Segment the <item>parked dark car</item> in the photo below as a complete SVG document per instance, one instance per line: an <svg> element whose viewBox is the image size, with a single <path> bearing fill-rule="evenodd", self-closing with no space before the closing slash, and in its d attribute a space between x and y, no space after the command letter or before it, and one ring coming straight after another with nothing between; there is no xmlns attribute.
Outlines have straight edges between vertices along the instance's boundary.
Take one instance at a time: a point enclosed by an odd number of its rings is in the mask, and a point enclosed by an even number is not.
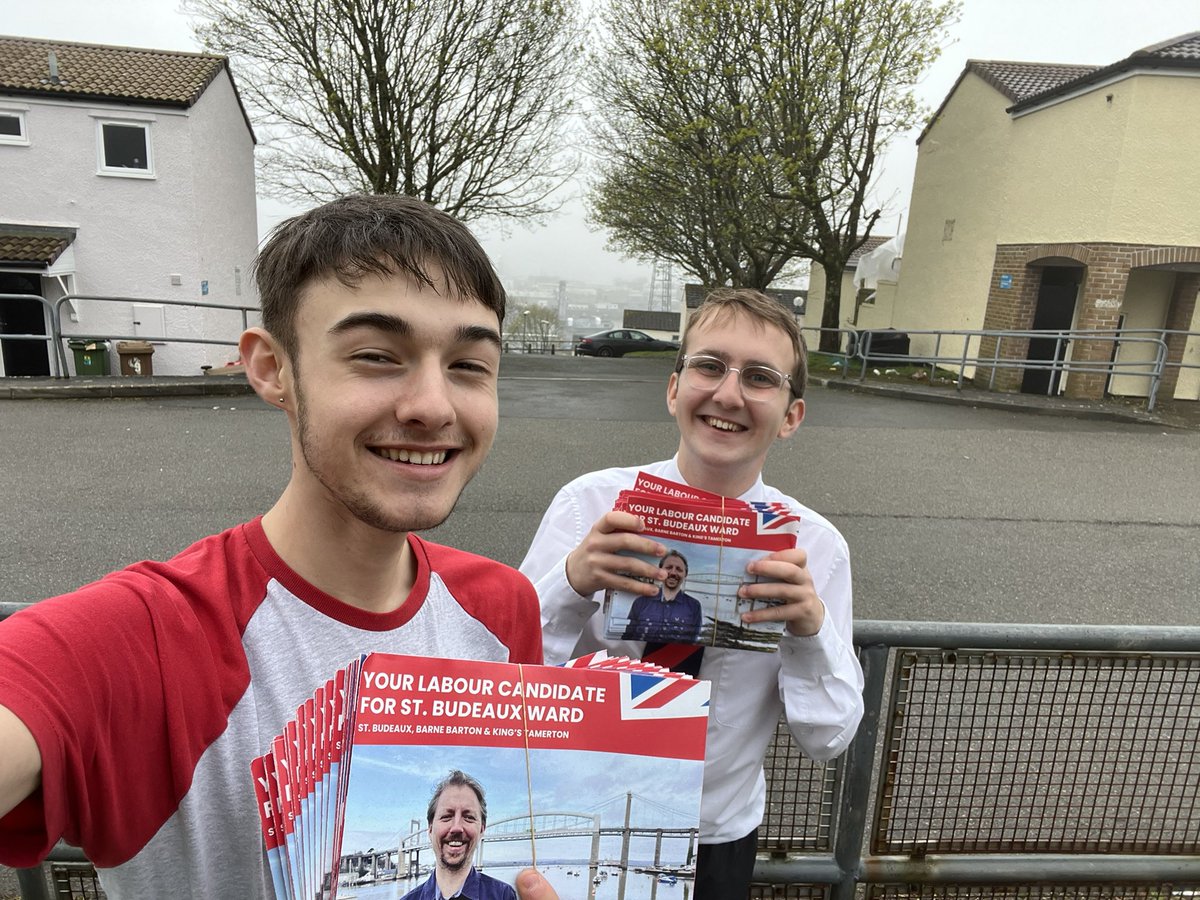
<svg viewBox="0 0 1200 900"><path fill-rule="evenodd" d="M679 343L654 338L644 332L628 329L619 329L589 335L579 339L574 348L575 355L585 355L605 357L621 357L627 353L641 351L678 351Z"/></svg>

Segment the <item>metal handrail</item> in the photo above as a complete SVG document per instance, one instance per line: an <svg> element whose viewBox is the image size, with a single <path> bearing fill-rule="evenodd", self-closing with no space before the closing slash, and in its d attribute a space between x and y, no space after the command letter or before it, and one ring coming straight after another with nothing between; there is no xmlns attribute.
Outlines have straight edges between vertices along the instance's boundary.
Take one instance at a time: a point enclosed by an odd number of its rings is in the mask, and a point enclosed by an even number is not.
<svg viewBox="0 0 1200 900"><path fill-rule="evenodd" d="M47 343L47 350L54 362L51 368L53 377L66 377L66 361L64 356L57 352L58 343L57 339L58 327L57 311L46 298L39 295L0 293L0 301L11 300L31 300L39 302L46 308L46 314L50 323L50 334L2 334L3 340L36 341ZM54 368L58 368L58 374L53 373Z"/></svg>
<svg viewBox="0 0 1200 900"><path fill-rule="evenodd" d="M146 335L84 332L64 334L61 326L63 305L77 301L106 302L127 304L140 303L168 306L237 311L241 313L241 331L248 327L250 313L259 311L259 306L150 298L79 294L67 294L52 302L39 295L13 294L0 294L0 300L35 300L46 307L50 330L48 334L27 335L3 334L3 340L36 340L48 343L48 352L53 360L52 377L70 378L64 342L74 340L97 341L147 340ZM197 338L154 335L148 338L157 343L203 344L225 346L237 346L239 341L205 337Z"/></svg>
<svg viewBox="0 0 1200 900"><path fill-rule="evenodd" d="M948 658L963 652L1027 652L1056 654L1065 659L1077 653L1113 659L1116 666L1155 656L1191 658L1200 655L1200 627L1145 626L1050 625L859 620L854 623L854 639L863 664L865 713L855 739L838 765L836 832L831 853L758 860L755 870L756 883L828 885L836 900L850 900L860 885L897 883L941 885L1049 883L1054 884L1097 883L1150 884L1168 881L1200 885L1200 856L1153 853L1020 853L1000 848L988 853L941 853L917 856L864 853L865 838L874 820L872 790L888 760L888 748L880 738L896 713L894 690L888 692L891 654L913 650L943 650ZM47 898L39 869L20 871L22 895L29 900ZM61 844L49 856L50 861L81 861L79 850ZM0 601L0 619L30 604ZM1123 754L1137 753L1137 748L1119 750Z"/></svg>
<svg viewBox="0 0 1200 900"><path fill-rule="evenodd" d="M1126 884L1155 884L1166 882L1200 885L1200 856L1153 853L1020 853L999 848L989 853L934 853L913 857L863 852L873 815L872 788L885 777L889 749L881 739L887 724L898 715L887 689L891 654L917 649L943 650L951 660L958 651L1053 653L1067 659L1074 654L1111 655L1115 661L1160 656L1200 656L1200 627L1057 625L879 621L855 621L854 638L864 670L864 717L852 744L838 765L840 792L832 854L757 861L754 881L769 884L821 884L830 886L833 899L850 900L862 884L922 884L926 885L1119 883Z"/></svg>
<svg viewBox="0 0 1200 900"><path fill-rule="evenodd" d="M818 347L814 348L808 341L808 351L813 352L820 352L825 355L837 358L840 362L842 378L847 378L851 354L847 352L832 353L819 350L820 335L827 333L836 333L838 337L838 347L849 347L858 333L855 329L846 327L838 328L810 327L806 326L800 329L802 335L813 334L817 336Z"/></svg>
<svg viewBox="0 0 1200 900"><path fill-rule="evenodd" d="M1062 375L1091 373L1115 376L1142 377L1148 379L1147 409L1153 411L1166 369L1200 369L1200 363L1169 360L1168 338L1177 337L1200 339L1200 332L1165 329L1000 330L950 330L920 329L901 332L906 335L933 336L934 354L907 355L872 352L871 345L876 333L887 329L835 329L839 334L849 333L855 335L854 351L838 354L845 378L851 358L859 362L859 380L865 380L869 363L917 364L929 367L932 378L938 367L957 371L956 389L962 391L968 367L990 369L988 388L993 389L997 371L1003 369L1046 371ZM1071 345L1083 341L1109 342L1115 348L1125 344L1142 344L1153 348L1153 360L1123 360L1115 359L1084 361L1067 358ZM1053 339L1056 343L1054 359L1005 359L1000 356L1002 341L1007 340ZM943 352L943 343L949 338L962 338L962 352ZM977 348L986 339L994 339L993 352L985 356L972 351L972 343ZM1047 387L1047 395L1052 394L1057 382L1052 376ZM833 329L805 328L804 331L825 332Z"/></svg>
<svg viewBox="0 0 1200 900"><path fill-rule="evenodd" d="M105 340L109 341L146 340L145 335L105 334L77 334L63 335L61 331L61 309L63 305L77 301L116 302L129 304L142 303L157 305L240 311L242 332L248 327L248 313L258 311L259 307L245 305L130 297L116 297L100 295L67 294L55 301L52 320L56 328L57 350L61 357L62 371L66 372L66 355L63 346L63 340ZM151 336L151 340L160 343L179 343L206 344L222 346L237 346L239 341L210 338Z"/></svg>

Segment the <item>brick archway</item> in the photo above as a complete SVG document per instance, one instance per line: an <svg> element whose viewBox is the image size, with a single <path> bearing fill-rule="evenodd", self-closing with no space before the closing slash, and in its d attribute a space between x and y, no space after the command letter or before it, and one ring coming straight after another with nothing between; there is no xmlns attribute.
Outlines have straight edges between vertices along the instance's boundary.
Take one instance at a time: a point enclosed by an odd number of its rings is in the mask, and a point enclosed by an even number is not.
<svg viewBox="0 0 1200 900"><path fill-rule="evenodd" d="M1200 247L1194 246L1184 247L1160 247L1148 248L1135 251L1131 254L1130 261L1131 268L1136 268L1152 266L1166 266L1180 264L1200 264Z"/></svg>
<svg viewBox="0 0 1200 900"><path fill-rule="evenodd" d="M1167 301L1168 327L1181 332L1192 320L1200 286L1200 246L1171 246L1101 242L1070 243L1053 243L997 245L983 325L985 330L1022 331L1031 327L1037 303L1042 269L1052 265L1077 263L1087 270L1079 292L1077 327L1082 330L1106 331L1117 328L1125 301L1126 287L1131 270L1142 268L1177 269L1174 287ZM1103 396L1108 377L1103 373L1074 372L1067 378L1067 396L1092 400ZM985 359L994 353L1006 360L1025 359L1028 339L987 339L981 341L980 356ZM1071 360L1088 363L1105 361L1112 353L1112 343L1100 340L1079 340L1073 348ZM981 365L977 375L992 379L997 391L1019 391L1021 380L1018 369L1008 368L992 371ZM1168 359L1176 363L1183 357L1183 340L1177 336L1168 339ZM1179 369L1169 369L1161 386L1170 396Z"/></svg>
<svg viewBox="0 0 1200 900"><path fill-rule="evenodd" d="M1085 245L1070 243L1039 244L1027 249L1023 260L1025 265L1032 265L1043 259L1052 258L1070 259L1078 262L1086 267L1092 265L1093 253L1091 249Z"/></svg>

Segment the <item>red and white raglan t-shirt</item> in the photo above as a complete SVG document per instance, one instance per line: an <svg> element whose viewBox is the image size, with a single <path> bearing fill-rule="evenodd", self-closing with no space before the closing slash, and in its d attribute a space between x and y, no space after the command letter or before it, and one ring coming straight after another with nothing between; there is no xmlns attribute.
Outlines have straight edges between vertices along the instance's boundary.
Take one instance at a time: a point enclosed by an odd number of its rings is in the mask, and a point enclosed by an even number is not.
<svg viewBox="0 0 1200 900"><path fill-rule="evenodd" d="M19 867L37 864L60 837L81 847L98 868L109 900L128 898L272 898L249 766L315 689L358 654L370 651L528 663L542 662L538 601L530 583L512 568L409 535L417 566L416 580L408 600L395 613L374 614L346 605L302 580L274 553L258 519L200 541L168 562L141 562L69 594L41 602L0 623L0 701L23 721L38 742L43 764L42 787L0 821L0 863Z"/></svg>

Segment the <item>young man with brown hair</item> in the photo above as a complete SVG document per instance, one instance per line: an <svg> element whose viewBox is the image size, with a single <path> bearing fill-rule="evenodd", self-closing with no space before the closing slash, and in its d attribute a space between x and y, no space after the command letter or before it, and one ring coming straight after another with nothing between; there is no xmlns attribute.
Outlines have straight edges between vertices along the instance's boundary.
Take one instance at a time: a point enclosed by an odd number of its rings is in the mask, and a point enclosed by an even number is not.
<svg viewBox="0 0 1200 900"><path fill-rule="evenodd" d="M455 219L409 197L354 196L337 200L285 222L271 235L256 263L264 326L247 330L239 343L248 379L262 400L287 412L291 438L292 476L278 501L262 517L200 541L169 561L138 563L64 596L37 603L0 624L0 863L36 865L61 837L80 846L98 868L109 900L137 897L272 897L248 765L315 689L355 655L368 651L541 663L535 596L526 579L503 565L425 541L413 533L443 522L490 449L497 425L497 377L505 293L478 241ZM535 873L523 874L529 898L554 896Z"/></svg>
<svg viewBox="0 0 1200 900"><path fill-rule="evenodd" d="M759 291L726 289L714 292L689 320L665 397L681 435L675 458L639 467L610 469L583 475L560 490L547 511L520 570L534 582L541 604L545 654L549 663L603 648L637 657L645 645L605 640L600 601L606 588L652 596L668 572L622 553L662 558L666 547L638 533L644 528L640 516L611 510L619 491L633 487L639 471L745 501L785 502L802 516L797 549L773 553L749 565L747 573L774 581L740 586L738 596L747 599L779 598L783 605L744 614L744 621L783 621L786 628L775 653L704 648L697 675L712 682L694 900L730 900L747 896L765 804L764 754L782 714L802 750L816 761L834 758L847 747L862 716L862 673L852 646L851 566L845 541L830 522L762 481L762 469L773 442L792 437L803 419L807 361L804 343L792 313ZM686 648L672 647L680 667L696 663Z"/></svg>

